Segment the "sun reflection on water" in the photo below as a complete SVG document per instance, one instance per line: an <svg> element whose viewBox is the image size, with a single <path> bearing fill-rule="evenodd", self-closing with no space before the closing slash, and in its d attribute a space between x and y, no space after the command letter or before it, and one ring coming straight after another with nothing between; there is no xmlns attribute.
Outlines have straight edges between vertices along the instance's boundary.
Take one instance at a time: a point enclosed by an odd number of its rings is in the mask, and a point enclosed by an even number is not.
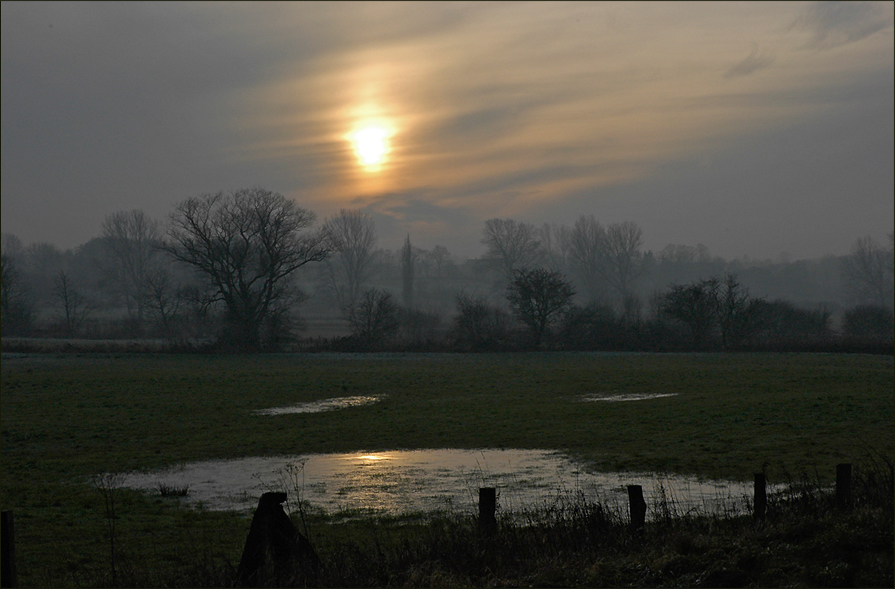
<svg viewBox="0 0 895 589"><path fill-rule="evenodd" d="M123 484L130 488L153 490L161 485L190 488L186 502L200 503L207 509L248 511L254 508L261 493L267 491L286 491L290 501L300 501L329 512L371 512L397 514L448 510L475 511L479 487L497 487L501 509L512 510L541 504L549 498L583 493L603 501L624 503L627 484L642 484L648 501L656 501L664 491L682 508L712 511L722 506L741 505L743 497L752 490L749 484L645 473L594 473L560 453L546 450L491 449L468 450L452 449L422 450L247 458L235 460L194 463L159 472L129 474Z"/></svg>

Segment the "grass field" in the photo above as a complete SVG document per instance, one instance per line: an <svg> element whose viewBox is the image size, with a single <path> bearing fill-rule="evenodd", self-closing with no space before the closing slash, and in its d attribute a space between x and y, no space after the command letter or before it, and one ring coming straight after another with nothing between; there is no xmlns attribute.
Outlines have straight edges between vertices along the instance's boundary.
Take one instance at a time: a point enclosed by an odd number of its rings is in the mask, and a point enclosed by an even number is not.
<svg viewBox="0 0 895 589"><path fill-rule="evenodd" d="M895 455L895 375L892 356L773 354L736 355L570 354L434 355L288 355L236 356L187 355L4 355L2 363L2 508L15 511L20 583L30 586L91 583L110 567L110 535L118 541L118 559L137 558L161 569L214 560L238 562L248 523L244 517L225 513L202 513L179 508L174 498L115 491L115 519L109 518L107 494L88 480L99 473L151 469L188 461L247 456L427 448L540 448L564 451L598 469L672 472L748 481L765 463L769 482L782 482L806 472L830 483L837 463ZM325 413L258 416L251 411L337 396L386 395L378 404ZM581 395L602 394L677 393L668 397L633 403L581 403Z"/></svg>

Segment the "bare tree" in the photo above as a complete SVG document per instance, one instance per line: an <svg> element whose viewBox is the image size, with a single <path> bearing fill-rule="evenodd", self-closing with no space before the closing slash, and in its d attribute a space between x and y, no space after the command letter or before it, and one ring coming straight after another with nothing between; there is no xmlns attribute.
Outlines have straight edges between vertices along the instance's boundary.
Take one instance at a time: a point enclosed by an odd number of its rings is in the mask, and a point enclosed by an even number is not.
<svg viewBox="0 0 895 589"><path fill-rule="evenodd" d="M348 318L353 334L360 342L370 345L376 345L397 331L398 325L397 307L392 300L390 293L374 289L368 289L362 293L358 300L348 311Z"/></svg>
<svg viewBox="0 0 895 589"><path fill-rule="evenodd" d="M6 235L4 235L4 249L0 255L0 331L4 335L25 335L30 331L33 317L33 301L28 288L25 284L22 274L19 268L19 260L14 253L6 253Z"/></svg>
<svg viewBox="0 0 895 589"><path fill-rule="evenodd" d="M858 303L868 304L885 307L891 309L893 305L893 263L892 234L889 235L890 247L887 251L870 236L859 238L854 244L850 255L844 260L843 271L849 291L853 300Z"/></svg>
<svg viewBox="0 0 895 589"><path fill-rule="evenodd" d="M453 336L457 344L466 349L473 350L493 350L503 345L510 334L512 319L505 310L488 304L484 296L478 295L473 295L461 292L456 297L457 314L454 319Z"/></svg>
<svg viewBox="0 0 895 589"><path fill-rule="evenodd" d="M603 269L606 232L593 215L582 215L576 221L571 231L570 238L569 258L571 267L579 277L585 288L591 303L600 299L603 292Z"/></svg>
<svg viewBox="0 0 895 589"><path fill-rule="evenodd" d="M437 245L429 252L427 252L426 258L431 261L435 268L435 276L442 277L447 274L449 268L454 264L449 250L445 246Z"/></svg>
<svg viewBox="0 0 895 589"><path fill-rule="evenodd" d="M572 231L567 225L544 223L538 230L538 236L545 255L547 264L553 269L564 272L568 269L572 238Z"/></svg>
<svg viewBox="0 0 895 589"><path fill-rule="evenodd" d="M736 347L747 337L753 333L760 327L761 311L764 302L763 298L750 298L749 289L739 283L735 274L727 273L723 282L719 282L714 292L716 299L716 314L721 335L723 348L728 349Z"/></svg>
<svg viewBox="0 0 895 589"><path fill-rule="evenodd" d="M36 242L27 246L25 250L24 262L25 272L28 278L28 282L37 301L53 304L54 300L53 291L60 271L65 270L65 254L53 244L46 242Z"/></svg>
<svg viewBox="0 0 895 589"><path fill-rule="evenodd" d="M487 247L486 258L503 270L507 277L511 279L514 269L531 266L537 263L540 255L536 228L532 225L525 223L518 223L511 219L500 219L494 218L486 221L483 233L482 243Z"/></svg>
<svg viewBox="0 0 895 589"><path fill-rule="evenodd" d="M720 335L722 345L724 349L736 348L747 337L755 333L760 328L766 306L763 299L750 297L749 290L739 283L735 274L727 273L723 280L713 277L686 285L673 285L670 291L662 298L662 310L668 316L678 320L687 325L691 331L693 346L698 349L704 346L712 335Z"/></svg>
<svg viewBox="0 0 895 589"><path fill-rule="evenodd" d="M698 281L688 285L672 285L671 290L663 296L662 309L664 314L683 323L689 327L691 334L693 347L698 350L704 346L716 325L716 311L717 291L720 286L719 281L715 278Z"/></svg>
<svg viewBox="0 0 895 589"><path fill-rule="evenodd" d="M90 310L86 298L74 286L70 278L63 270L56 276L53 292L59 311L59 320L67 337L75 336L89 316Z"/></svg>
<svg viewBox="0 0 895 589"><path fill-rule="evenodd" d="M293 273L307 263L325 259L328 254L327 241L323 233L310 233L305 231L313 225L315 215L310 211L300 208L282 195L262 188L250 188L225 194L221 192L188 199L180 203L171 217L170 242L162 246L173 258L191 266L205 279L209 303L221 302L225 306L228 329L222 341L241 349L257 349L261 343L261 329L266 321L293 303L298 293L289 282Z"/></svg>
<svg viewBox="0 0 895 589"><path fill-rule="evenodd" d="M604 262L601 266L604 277L616 291L619 297L623 300L631 296L632 283L640 276L643 267L641 261L642 229L632 221L609 225L605 233L603 258Z"/></svg>
<svg viewBox="0 0 895 589"><path fill-rule="evenodd" d="M147 306L156 319L157 324L165 338L173 341L175 334L175 322L183 300L179 293L176 285L168 268L161 266L149 272L145 276L146 284L146 296Z"/></svg>
<svg viewBox="0 0 895 589"><path fill-rule="evenodd" d="M539 348L550 325L565 311L570 308L574 290L571 285L561 273L540 268L516 270L507 291L507 299L516 317L530 328L535 348Z"/></svg>
<svg viewBox="0 0 895 589"><path fill-rule="evenodd" d="M372 274L375 255L376 235L372 217L359 211L342 209L339 214L327 219L324 225L324 231L335 254L327 262L328 275L341 307L350 307L355 303L362 287Z"/></svg>
<svg viewBox="0 0 895 589"><path fill-rule="evenodd" d="M104 269L116 285L125 302L129 317L142 323L145 300L148 293L147 277L152 270L152 264L157 256L162 235L159 222L149 217L141 210L115 212L102 222L102 229L104 240L110 254L110 262Z"/></svg>
<svg viewBox="0 0 895 589"><path fill-rule="evenodd" d="M403 298L404 304L407 309L413 309L414 270L416 256L408 234L401 251Z"/></svg>

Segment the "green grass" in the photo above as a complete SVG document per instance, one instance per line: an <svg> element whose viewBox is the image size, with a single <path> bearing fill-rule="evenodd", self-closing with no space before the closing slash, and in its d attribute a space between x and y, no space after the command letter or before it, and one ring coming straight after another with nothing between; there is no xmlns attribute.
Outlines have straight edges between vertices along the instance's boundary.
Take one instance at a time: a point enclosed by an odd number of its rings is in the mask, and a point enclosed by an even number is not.
<svg viewBox="0 0 895 589"><path fill-rule="evenodd" d="M25 585L76 584L110 569L108 519L103 495L87 480L98 473L150 469L187 461L265 455L427 448L545 448L565 451L598 469L675 472L748 481L766 462L769 482L784 482L789 474L816 473L822 483L833 481L836 463L895 454L895 375L892 356L810 355L509 354L487 355L278 355L249 356L89 355L2 356L2 508L15 510L20 579ZM203 513L180 508L177 498L115 491L120 563L134 558L162 569L212 561L236 564L249 522L235 514ZM254 416L252 410L335 397L366 394L388 395L378 404L326 413ZM678 393L672 397L629 403L580 403L581 394Z"/></svg>

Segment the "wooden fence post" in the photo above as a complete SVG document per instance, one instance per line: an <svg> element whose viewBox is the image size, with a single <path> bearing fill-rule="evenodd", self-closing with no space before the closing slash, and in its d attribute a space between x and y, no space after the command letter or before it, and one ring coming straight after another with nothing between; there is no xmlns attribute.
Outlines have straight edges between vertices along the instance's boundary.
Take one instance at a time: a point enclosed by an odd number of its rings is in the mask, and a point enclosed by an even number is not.
<svg viewBox="0 0 895 589"><path fill-rule="evenodd" d="M767 503L766 486L766 478L764 473L754 473L754 509L753 513L755 521L761 521L765 519Z"/></svg>
<svg viewBox="0 0 895 589"><path fill-rule="evenodd" d="M282 585L299 572L311 575L311 584L319 566L320 561L310 542L294 526L281 505L287 498L286 492L267 492L262 494L252 520L242 556L237 571L236 585L241 587L248 586ZM272 561L274 578L267 578L265 568L268 559ZM300 565L306 566L306 570L300 571L296 568Z"/></svg>
<svg viewBox="0 0 895 589"><path fill-rule="evenodd" d="M2 576L2 587L16 587L17 581L15 551L14 524L13 511L2 511Z"/></svg>
<svg viewBox="0 0 895 589"><path fill-rule="evenodd" d="M480 532L486 535L492 535L496 530L496 519L495 515L496 507L496 487L479 488L479 528Z"/></svg>
<svg viewBox="0 0 895 589"><path fill-rule="evenodd" d="M627 488L630 506L631 528L636 529L642 528L645 522L646 508L646 504L644 499L641 485L628 485Z"/></svg>
<svg viewBox="0 0 895 589"><path fill-rule="evenodd" d="M837 507L844 510L849 508L851 501L851 485L852 465L848 463L843 463L836 466L836 499Z"/></svg>

